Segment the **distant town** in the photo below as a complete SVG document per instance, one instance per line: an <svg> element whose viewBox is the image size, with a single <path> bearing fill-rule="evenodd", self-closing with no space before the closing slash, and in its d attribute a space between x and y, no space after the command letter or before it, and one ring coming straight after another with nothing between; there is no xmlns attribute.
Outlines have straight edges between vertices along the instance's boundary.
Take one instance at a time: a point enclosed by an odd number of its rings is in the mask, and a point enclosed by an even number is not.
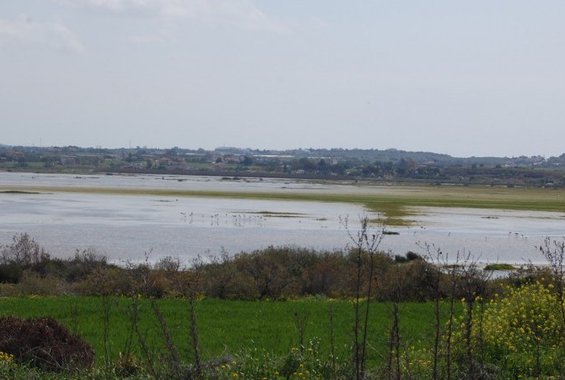
<svg viewBox="0 0 565 380"><path fill-rule="evenodd" d="M86 174L93 173L137 173L189 175L212 175L235 179L243 177L268 177L368 181L388 183L427 183L439 185L472 185L554 187L565 187L565 153L558 157L527 156L513 157L476 157L458 158L443 154L424 152L412 152L393 149L382 150L374 149L316 149L262 150L231 147L220 147L213 150L180 148L160 149L141 147L110 149L106 148L89 148L73 146L55 147L16 146L0 145L0 170Z"/></svg>

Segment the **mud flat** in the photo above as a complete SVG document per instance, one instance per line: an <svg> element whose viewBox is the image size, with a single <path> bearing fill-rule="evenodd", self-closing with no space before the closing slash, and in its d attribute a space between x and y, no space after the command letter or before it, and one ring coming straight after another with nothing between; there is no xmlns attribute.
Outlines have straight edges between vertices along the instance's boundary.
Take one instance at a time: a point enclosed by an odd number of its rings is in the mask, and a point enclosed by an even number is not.
<svg viewBox="0 0 565 380"><path fill-rule="evenodd" d="M142 175L128 176L87 176L20 173L0 173L0 243L7 243L15 233L28 232L57 256L72 255L76 249L93 249L113 260L142 260L148 251L155 260L162 256L178 256L188 261L197 256L215 255L224 251L233 254L274 245L292 245L320 249L342 249L350 242L347 229L354 230L360 218L366 215L377 224L384 224L388 233L381 247L395 254L404 254L408 251L425 253L422 248L427 242L450 252L469 251L480 261L522 263L526 260L541 262L536 246L541 245L545 236L558 237L565 235L565 195L560 190L480 187L424 186L379 186L341 182L292 181L276 179L247 179L229 180L213 177L165 176Z"/></svg>

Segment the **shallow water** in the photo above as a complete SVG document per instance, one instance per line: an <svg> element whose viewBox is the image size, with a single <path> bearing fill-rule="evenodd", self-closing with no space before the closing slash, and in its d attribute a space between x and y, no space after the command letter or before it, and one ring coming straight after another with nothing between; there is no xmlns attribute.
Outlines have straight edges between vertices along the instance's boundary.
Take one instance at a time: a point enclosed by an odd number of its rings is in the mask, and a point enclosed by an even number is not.
<svg viewBox="0 0 565 380"><path fill-rule="evenodd" d="M344 184L326 184L305 180L295 180L268 178L246 178L193 176L171 175L76 175L54 174L19 173L4 172L0 174L0 184L6 186L43 186L89 188L120 188L143 189L163 189L174 190L248 192L306 192L310 191L347 192L360 192L362 188Z"/></svg>
<svg viewBox="0 0 565 380"><path fill-rule="evenodd" d="M0 243L8 243L14 234L27 232L54 255L63 257L72 255L76 249L93 249L115 261L141 261L148 252L151 262L165 256L177 256L187 263L199 255L205 257L226 252L230 254L271 246L288 245L321 249L341 249L352 242L347 231L356 231L361 216L377 217L359 205L320 202L127 195L112 195L85 193L2 194L0 198ZM404 254L409 251L426 254L425 243L434 244L454 258L457 252L471 252L474 258L484 262L543 262L537 248L546 236L560 237L565 234L565 217L564 213L444 208L414 208L415 227L396 227L392 229L399 235L385 235L381 248L395 254ZM143 188L230 191L279 191L358 192L368 189L344 184L318 184L305 181L293 181L272 179L228 181L217 178L176 176L82 176L15 173L0 173L0 186L48 186ZM370 188L374 192L386 192L387 188Z"/></svg>
<svg viewBox="0 0 565 380"><path fill-rule="evenodd" d="M293 245L312 248L341 249L347 241L345 222L348 216L353 216L348 224L355 229L361 215L369 214L360 206L338 203L228 199L193 197L168 197L66 193L41 194L0 194L0 207L2 214L0 221L0 241L8 242L15 233L27 232L51 252L59 256L69 256L77 249L94 249L114 260L142 261L145 252L151 251L151 258L155 260L162 256L178 256L187 261L199 255L217 255L224 250L231 253L266 247L270 245Z"/></svg>

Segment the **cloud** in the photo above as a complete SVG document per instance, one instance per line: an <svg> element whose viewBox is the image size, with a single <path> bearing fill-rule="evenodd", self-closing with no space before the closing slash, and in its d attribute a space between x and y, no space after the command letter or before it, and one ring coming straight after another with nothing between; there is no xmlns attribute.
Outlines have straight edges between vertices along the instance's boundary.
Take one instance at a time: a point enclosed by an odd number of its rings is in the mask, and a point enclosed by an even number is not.
<svg viewBox="0 0 565 380"><path fill-rule="evenodd" d="M56 0L64 3L83 6L89 8L129 16L184 18L194 19L206 23L214 25L226 25L237 28L247 30L268 31L280 33L288 32L288 28L272 19L259 9L249 0Z"/></svg>
<svg viewBox="0 0 565 380"><path fill-rule="evenodd" d="M73 32L63 25L59 23L45 23L35 22L30 18L26 16L21 16L12 20L0 19L0 45L7 44L20 44L43 46L53 49L60 52L66 52L79 53L84 51L84 48Z"/></svg>
<svg viewBox="0 0 565 380"><path fill-rule="evenodd" d="M281 33L289 32L287 27L274 21L263 12L248 1L246 0L223 0L221 1L212 1L206 2L209 7L209 14L216 15L237 27L247 30L269 31Z"/></svg>
<svg viewBox="0 0 565 380"><path fill-rule="evenodd" d="M59 0L59 2L76 5L90 7L90 8L103 10L114 13L131 14L145 14L149 15L154 14L174 14L183 10L178 7L187 1L177 0Z"/></svg>

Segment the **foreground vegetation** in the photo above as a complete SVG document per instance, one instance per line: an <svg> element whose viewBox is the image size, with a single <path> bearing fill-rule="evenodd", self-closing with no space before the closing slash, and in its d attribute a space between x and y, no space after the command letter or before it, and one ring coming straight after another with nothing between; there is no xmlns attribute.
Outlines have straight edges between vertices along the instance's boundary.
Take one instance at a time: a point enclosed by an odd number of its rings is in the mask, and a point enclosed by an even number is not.
<svg viewBox="0 0 565 380"><path fill-rule="evenodd" d="M200 351L203 362L233 360L234 356L253 352L258 355L270 355L282 358L294 348L299 349L301 345L316 344L320 357L328 357L332 350L338 358L349 358L352 333L351 328L353 320L351 301L318 298L281 301L230 301L214 299L201 299L196 302ZM28 317L50 316L63 323L91 344L97 354L98 366L104 366L106 352L112 362L118 361L121 353L129 351L136 360L144 360L144 353L137 338L128 343L132 320L131 310L134 300L126 297L96 297L74 296L44 297L31 296L0 299L1 314ZM163 314L180 357L187 362L193 361L190 331L189 306L187 300L176 298L159 299L156 304ZM431 303L403 303L402 308L403 317L401 329L411 336L409 342L423 349L422 343L431 340L433 336L433 316ZM372 366L382 365L386 352L390 304L378 303L371 313L369 334L373 337L370 356ZM158 320L152 309L151 299L142 298L136 301L139 312L139 329L146 334L144 338L147 345L151 347L151 356L167 355L167 349ZM110 332L109 338L104 336L106 322Z"/></svg>
<svg viewBox="0 0 565 380"><path fill-rule="evenodd" d="M355 244L349 252L318 252L277 248L220 258L211 263L196 263L192 268L181 268L173 258L119 269L92 253L80 252L70 260L52 259L29 235L17 235L12 243L2 247L0 315L27 317L51 316L54 320L0 319L0 378L140 378L353 379L476 379L559 378L565 375L565 314L563 268L565 241L548 241L540 250L550 265L546 269L527 268L508 278L493 280L466 255L447 260L445 252L429 246L427 259L411 254L391 258L377 250L381 236L370 229L364 220L363 229L351 238ZM65 357L37 359L71 344L92 345L97 363L91 368L88 354L82 363ZM46 335L65 336L64 328L72 332L63 345L46 342ZM14 339L14 327L26 324L26 333ZM45 332L53 329L62 331L54 335ZM84 343L74 340L73 335L84 338Z"/></svg>

